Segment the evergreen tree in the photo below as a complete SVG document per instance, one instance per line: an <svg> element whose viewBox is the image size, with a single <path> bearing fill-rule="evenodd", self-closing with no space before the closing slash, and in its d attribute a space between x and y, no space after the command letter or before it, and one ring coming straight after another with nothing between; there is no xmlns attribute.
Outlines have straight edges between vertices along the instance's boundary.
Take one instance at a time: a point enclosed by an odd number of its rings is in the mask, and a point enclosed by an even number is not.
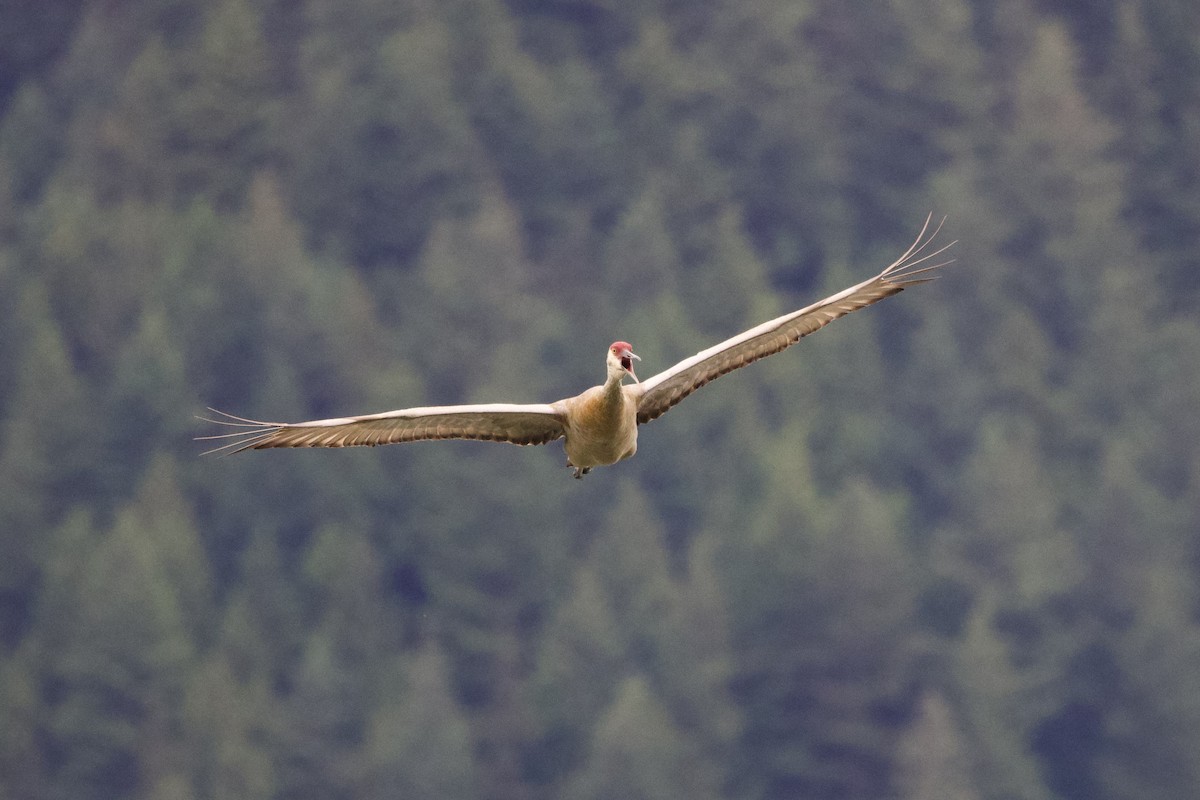
<svg viewBox="0 0 1200 800"><path fill-rule="evenodd" d="M0 797L40 797L46 795L45 766L38 739L41 702L39 695L39 664L31 657L31 648L26 648L15 657L0 659L0 719L6 721L0 733Z"/></svg>
<svg viewBox="0 0 1200 800"><path fill-rule="evenodd" d="M543 635L534 670L527 683L528 702L535 717L537 737L533 751L527 758L527 772L534 783L543 784L559 781L584 759L595 721L610 701L617 682L627 668L623 637L595 570L586 566L577 572L570 595L559 604Z"/></svg>
<svg viewBox="0 0 1200 800"><path fill-rule="evenodd" d="M381 571L376 553L366 539L341 526L326 526L317 532L305 561L311 624L301 659L287 675L291 691L287 693L278 743L280 794L284 797L353 797L363 791L362 771L368 759L369 727L375 708L386 699L378 687L384 676L383 666L396 647L397 631L382 600Z"/></svg>
<svg viewBox="0 0 1200 800"><path fill-rule="evenodd" d="M0 796L35 798L681 796L1147 800L1194 794L1200 725L1196 580L1200 502L1196 301L1199 7L1193 1L891 0L863 9L834 2L557 2L334 0L0 3ZM634 341L649 374L764 318L850 284L889 259L926 208L947 211L960 265L936 284L823 333L795 351L718 382L642 433L639 457L581 483L563 479L559 456L474 443L195 459L191 414L206 404L265 420L329 417L410 405L564 397L599 379L596 353L614 337Z"/></svg>
<svg viewBox="0 0 1200 800"><path fill-rule="evenodd" d="M711 772L723 779L743 726L743 721L729 691L735 663L732 647L731 616L728 599L722 586L717 563L718 544L710 535L691 542L686 579L679 585L678 594L668 613L666 630L658 638L660 680L660 693L681 729L698 747L705 761L712 765Z"/></svg>
<svg viewBox="0 0 1200 800"><path fill-rule="evenodd" d="M56 550L48 560L46 584L37 610L40 632L38 651L43 677L43 731L50 796L87 798L152 793L163 782L172 783L186 776L178 701L185 684L188 663L195 646L186 629L178 601L163 560L161 543L176 533L145 524L129 512L119 514L111 530L93 534L83 518L72 519L70 532L60 529Z"/></svg>
<svg viewBox="0 0 1200 800"><path fill-rule="evenodd" d="M1194 744L1190 731L1194 730L1198 712L1194 673L1185 666L1193 657L1200 638L1190 612L1196 602L1190 558L1192 524L1170 498L1142 466L1146 446L1152 446L1153 434L1112 442L1103 457L1102 483L1097 488L1098 500L1082 526L1089 544L1085 554L1100 596L1093 601L1106 616L1106 648L1097 651L1107 657L1102 751L1095 768L1103 774L1105 789L1114 797L1183 796L1197 780L1190 756Z"/></svg>
<svg viewBox="0 0 1200 800"><path fill-rule="evenodd" d="M1196 244L1200 237L1200 208L1196 203L1196 178L1200 155L1194 134L1200 121L1200 97L1194 85L1200 64L1195 45L1196 32L1200 30L1200 17L1189 3L1174 0L1149 6L1121 3L1112 10L1110 34L1102 39L1108 50L1097 68L1100 100L1119 129L1118 149L1132 171L1125 211L1137 223L1145 256L1161 258L1171 308L1183 310L1194 309L1200 284L1197 280Z"/></svg>
<svg viewBox="0 0 1200 800"><path fill-rule="evenodd" d="M39 9L15 3L7 4L3 7L6 24L0 38L0 76L0 111L7 109L12 94L23 81L44 71L70 42L71 32L85 6L84 0L70 0L50 8Z"/></svg>
<svg viewBox="0 0 1200 800"><path fill-rule="evenodd" d="M836 117L835 128L846 135L839 141L839 189L853 222L850 232L867 240L880 229L899 233L908 204L906 200L937 167L946 165L961 141L961 129L978 113L980 66L970 35L970 12L963 2L892 2L868 8L821 1L805 24L806 45L813 49L823 71L819 79L846 90L828 89L833 99L824 109ZM957 42L956 47L945 47L947 41Z"/></svg>
<svg viewBox="0 0 1200 800"><path fill-rule="evenodd" d="M122 512L130 521L154 533L152 555L170 587L182 622L186 628L189 638L198 643L210 641L214 629L215 589L206 553L202 545L188 500L183 494L176 461L161 452L150 465L130 504Z"/></svg>
<svg viewBox="0 0 1200 800"><path fill-rule="evenodd" d="M490 0L465 0L447 5L447 19L458 36L459 52L463 54L459 88L473 125L507 194L518 204L532 255L537 259L575 265L576 270L591 265L594 228L609 225L623 203L622 191L628 184L630 166L623 157L612 101L595 72L580 62L543 63L523 49L519 28L505 4Z"/></svg>
<svg viewBox="0 0 1200 800"><path fill-rule="evenodd" d="M199 193L221 208L239 205L255 169L263 165L267 155L268 98L270 77L259 17L247 0L222 0L205 13L199 30L179 43L152 36L125 73L114 107L107 109L96 123L96 142L86 156L95 162L81 165L98 196L108 201L126 197L168 203L185 203Z"/></svg>
<svg viewBox="0 0 1200 800"><path fill-rule="evenodd" d="M435 645L427 645L408 661L401 687L393 687L385 680L380 694L384 701L372 712L365 744L364 783L363 796L372 800L397 797L435 797L450 800L467 800L481 796L475 772L469 724L453 698L447 675L448 664Z"/></svg>
<svg viewBox="0 0 1200 800"><path fill-rule="evenodd" d="M3 123L0 127L0 157L7 185L5 194L11 193L11 200L28 202L36 198L64 150L63 113L52 101L45 87L35 82L29 82L20 88L3 117ZM14 223L16 207L12 207L5 215L8 221L0 224L6 227Z"/></svg>
<svg viewBox="0 0 1200 800"><path fill-rule="evenodd" d="M739 3L717 2L701 24L705 33L698 39L692 68L707 80L703 120L706 143L714 162L728 169L727 180L740 206L744 208L745 228L751 240L785 285L797 285L796 267L819 265L821 257L816 244L844 216L837 186L848 177L833 142L833 126L840 104L836 90L821 70L819 51L808 31L818 17L814 3L775 3L752 10Z"/></svg>
<svg viewBox="0 0 1200 800"><path fill-rule="evenodd" d="M143 469L155 473L155 452L162 442L179 442L190 430L190 421L179 416L179 409L191 407L193 395L186 373L186 361L165 309L161 303L153 302L141 312L136 332L130 335L116 356L111 380L105 393L105 415L109 422L105 446L107 451L122 453L124 457L106 471L104 478L111 492L118 495L129 491Z"/></svg>
<svg viewBox="0 0 1200 800"><path fill-rule="evenodd" d="M452 32L430 14L420 14L414 20L390 19L379 29L359 38L339 39L346 26L341 23L320 34L304 67L304 102L293 109L291 142L296 168L292 194L300 216L319 242L365 266L373 267L405 265L418 253L436 218L469 210L481 173L478 148L465 111L457 101L452 64ZM320 41L325 36L335 37L330 45Z"/></svg>
<svg viewBox="0 0 1200 800"><path fill-rule="evenodd" d="M19 293L18 326L19 365L0 432L0 536L5 554L0 571L0 592L6 597L4 627L6 639L16 638L23 630L28 618L44 532L59 524L68 510L95 497L97 445L87 423L85 386L77 375L41 287L30 283Z"/></svg>
<svg viewBox="0 0 1200 800"><path fill-rule="evenodd" d="M901 797L907 800L923 800L927 798L938 798L944 800L977 800L980 796L974 785L967 741L955 723L952 707L940 693L928 691L919 699L913 724L898 744L897 782Z"/></svg>
<svg viewBox="0 0 1200 800"><path fill-rule="evenodd" d="M718 787L709 765L690 749L686 740L674 725L644 679L634 675L625 679L618 689L612 705L597 724L596 733L585 768L572 781L565 795L572 800L595 800L618 797L640 800L664 800L675 797L714 798L719 796Z"/></svg>
<svg viewBox="0 0 1200 800"><path fill-rule="evenodd" d="M382 562L370 541L358 530L348 525L326 525L317 532L305 560L304 570L307 581L305 596L313 626L330 640L330 645L348 670L359 677L368 688L374 683L376 667L399 648L400 630L395 618L395 610L385 603Z"/></svg>
<svg viewBox="0 0 1200 800"><path fill-rule="evenodd" d="M331 800L348 800L356 794L366 728L366 718L369 695L366 679L337 647L329 631L318 630L308 637L300 661L290 679L291 687L280 715L282 723L274 747L278 764L278 788L276 797L297 800L324 798Z"/></svg>
<svg viewBox="0 0 1200 800"><path fill-rule="evenodd" d="M674 577L665 546L665 533L643 493L627 482L619 491L616 512L611 513L597 533L584 566L576 573L573 591L548 626L530 683L530 702L537 714L541 735L533 759L533 778L540 782L561 781L564 774L577 768L597 734L596 722L626 676L636 673L649 683L686 747L709 764L708 776L714 780L722 773L718 764L727 757L739 722L725 687L729 674L727 627L724 604L704 548L697 548L684 580Z"/></svg>
<svg viewBox="0 0 1200 800"><path fill-rule="evenodd" d="M600 299L600 307L584 318L588 324L600 325L623 316L634 317L645 307L639 302L630 309L629 304L639 298L656 298L675 294L678 290L678 276L682 267L669 225L667 210L666 181L661 175L651 175L646 179L639 195L633 198L619 217L611 235L607 237L603 268L603 279L606 297Z"/></svg>
<svg viewBox="0 0 1200 800"><path fill-rule="evenodd" d="M966 562L979 572L980 593L966 639L958 652L960 676L964 686L963 706L982 743L980 749L989 783L1023 792L1057 792L1071 797L1101 792L1089 762L1096 757L1109 689L1103 671L1097 671L1099 620L1088 604L1088 575L1075 538L1060 522L1061 506L1051 478L1037 470L1041 460L1032 430L994 420L984 424L981 445L967 468L967 485L977 487L962 497L964 530L959 546L959 564Z"/></svg>
<svg viewBox="0 0 1200 800"><path fill-rule="evenodd" d="M234 589L225 601L219 644L220 650L234 675L245 683L266 685L274 689L287 687L294 667L299 661L304 644L305 628L304 610L299 588L289 575L275 535L262 526L254 529L241 552Z"/></svg>
<svg viewBox="0 0 1200 800"><path fill-rule="evenodd" d="M746 721L737 754L735 779L741 793L757 797L880 797L890 793L894 744L906 715L907 691L913 676L911 571L900 545L893 502L868 486L855 483L831 500L829 517L793 518L788 525L764 522L737 554L738 570L752 569L756 579L735 596L731 610L735 659L732 691Z"/></svg>
<svg viewBox="0 0 1200 800"><path fill-rule="evenodd" d="M980 785L989 796L1017 796L1048 800L1055 796L1045 783L1030 747L1028 721L1024 718L1029 712L1028 695L1022 693L1023 681L1011 662L1009 646L993 623L997 608L996 597L990 593L975 602L964 633L954 651L955 669L960 675L963 694L956 704L962 715L968 735L975 744L973 749Z"/></svg>
<svg viewBox="0 0 1200 800"><path fill-rule="evenodd" d="M249 800L267 800L277 795L275 753L271 746L279 740L280 715L278 711L279 699L273 694L267 674L238 675L221 648L210 653L192 667L182 706L186 735L190 772L196 795L202 797L237 797Z"/></svg>

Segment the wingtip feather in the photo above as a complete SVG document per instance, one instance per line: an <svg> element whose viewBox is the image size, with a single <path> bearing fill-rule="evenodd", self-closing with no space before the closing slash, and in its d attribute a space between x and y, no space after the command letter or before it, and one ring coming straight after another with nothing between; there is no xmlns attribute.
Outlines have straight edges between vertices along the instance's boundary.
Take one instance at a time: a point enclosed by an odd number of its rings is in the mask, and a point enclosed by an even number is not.
<svg viewBox="0 0 1200 800"><path fill-rule="evenodd" d="M271 423L242 417L207 406L206 410L220 417L216 418L200 415L194 415L196 419L212 424L243 429L225 433L213 434L193 437L193 441L209 441L231 439L235 440L203 451L200 456L219 453L223 456L235 454L250 449L271 437L282 425L278 423Z"/></svg>

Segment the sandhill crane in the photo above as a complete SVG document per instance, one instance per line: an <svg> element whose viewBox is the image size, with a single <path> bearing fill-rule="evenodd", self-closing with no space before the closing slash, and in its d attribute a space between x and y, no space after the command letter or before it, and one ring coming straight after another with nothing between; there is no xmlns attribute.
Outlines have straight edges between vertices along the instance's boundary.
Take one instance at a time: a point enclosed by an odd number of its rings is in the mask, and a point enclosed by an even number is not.
<svg viewBox="0 0 1200 800"><path fill-rule="evenodd" d="M929 265L956 242L934 249L931 244L941 228L941 223L929 235L930 215L912 245L880 274L809 306L770 320L698 353L639 383L632 364L639 359L628 342L615 341L605 354L606 381L578 395L547 404L487 404L417 407L361 416L290 423L256 421L209 409L223 418L204 421L239 428L236 432L197 437L206 440L232 440L207 452L238 453L246 450L287 447L333 447L370 446L435 439L471 439L537 446L562 438L573 477L580 478L594 467L611 465L636 453L638 426L657 418L700 387L721 376L784 349L836 319L932 278L926 274L949 263L952 259Z"/></svg>

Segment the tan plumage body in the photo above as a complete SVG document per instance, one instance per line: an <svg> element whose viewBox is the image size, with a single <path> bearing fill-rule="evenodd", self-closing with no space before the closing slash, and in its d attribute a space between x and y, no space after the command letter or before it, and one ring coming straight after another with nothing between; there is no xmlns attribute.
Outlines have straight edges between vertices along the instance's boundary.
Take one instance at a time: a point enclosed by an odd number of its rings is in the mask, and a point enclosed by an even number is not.
<svg viewBox="0 0 1200 800"><path fill-rule="evenodd" d="M637 448L637 409L636 386L630 387L622 384L624 371L616 372L610 369L609 376L604 385L591 388L577 396L559 401L553 405L565 421L565 439L564 448L570 465L578 467L582 474L594 466L606 466L633 455Z"/></svg>
<svg viewBox="0 0 1200 800"><path fill-rule="evenodd" d="M268 423L218 413L227 419L209 421L243 430L199 438L233 440L215 450L232 452L279 447L328 447L369 446L422 440L455 438L507 442L522 445L543 444L562 437L569 464L578 478L595 466L611 465L636 453L638 425L657 418L695 390L718 377L781 350L832 321L930 278L917 276L950 262L919 266L944 252L952 243L925 254L941 226L927 237L929 218L915 242L900 258L876 276L811 305L764 323L705 350L640 383L624 384L626 375L636 380L631 361L638 358L626 342L613 342L606 355L606 379L603 384L550 404L488 404L411 408L363 416L294 423Z"/></svg>

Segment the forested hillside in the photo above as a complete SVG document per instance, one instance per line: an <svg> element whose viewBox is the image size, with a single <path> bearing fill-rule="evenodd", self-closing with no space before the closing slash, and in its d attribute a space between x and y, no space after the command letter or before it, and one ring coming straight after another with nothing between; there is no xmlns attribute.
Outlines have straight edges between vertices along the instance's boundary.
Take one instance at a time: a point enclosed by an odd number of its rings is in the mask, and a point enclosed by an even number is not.
<svg viewBox="0 0 1200 800"><path fill-rule="evenodd" d="M760 0L66 0L44 3L0 1L0 799L635 800L1184 800L1200 785L1200 8L1194 0ZM607 343L631 340L646 376L755 323L871 276L908 246L928 212L945 215L958 262L937 281L838 322L788 352L714 383L642 431L636 458L571 481L559 445L527 449L467 442L199 457L205 405L260 419L295 420L464 401L551 401L601 381Z"/></svg>

